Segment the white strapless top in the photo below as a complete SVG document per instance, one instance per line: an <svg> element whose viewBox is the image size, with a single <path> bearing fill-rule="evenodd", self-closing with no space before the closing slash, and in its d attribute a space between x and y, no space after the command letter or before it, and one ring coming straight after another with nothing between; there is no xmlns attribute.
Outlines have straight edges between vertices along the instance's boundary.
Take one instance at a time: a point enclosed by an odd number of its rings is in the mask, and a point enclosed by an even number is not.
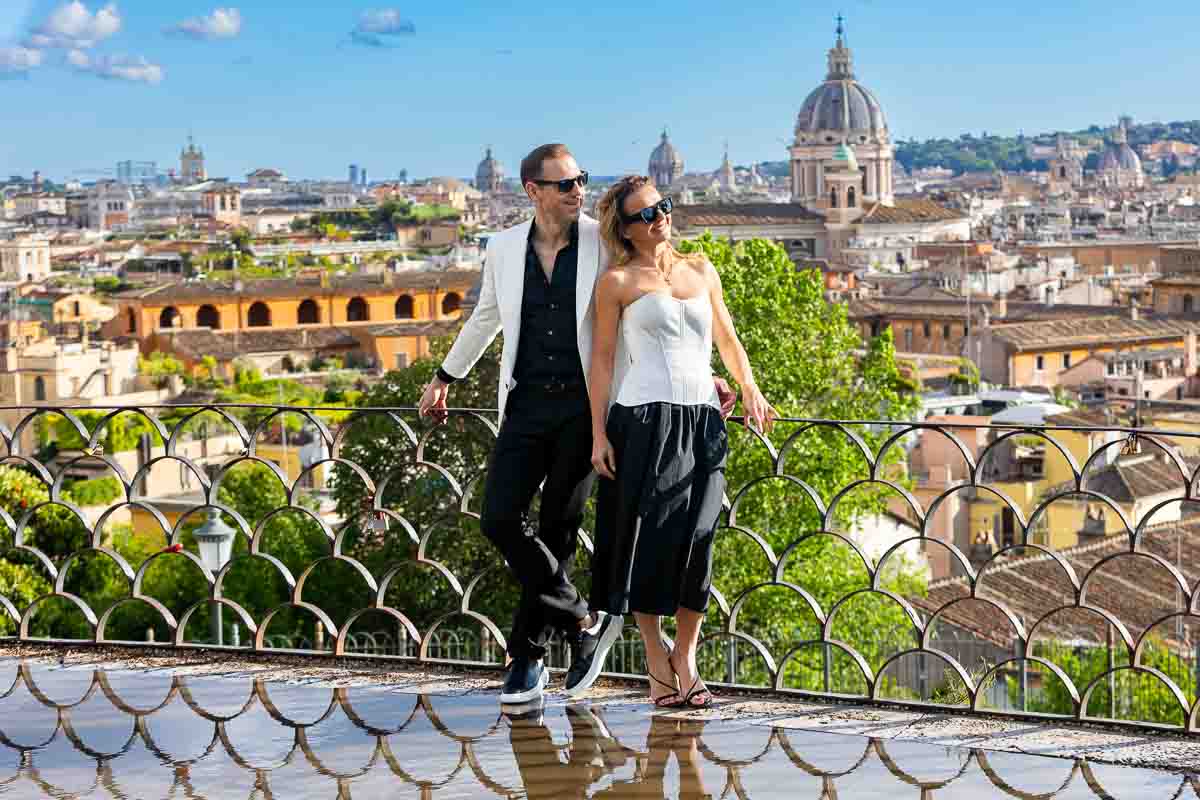
<svg viewBox="0 0 1200 800"><path fill-rule="evenodd" d="M621 377L614 402L627 406L661 402L683 405L710 405L720 408L711 370L712 347L712 309L708 294L680 300L664 292L652 292L643 295L627 306L622 313L617 358L625 362L619 365Z"/></svg>

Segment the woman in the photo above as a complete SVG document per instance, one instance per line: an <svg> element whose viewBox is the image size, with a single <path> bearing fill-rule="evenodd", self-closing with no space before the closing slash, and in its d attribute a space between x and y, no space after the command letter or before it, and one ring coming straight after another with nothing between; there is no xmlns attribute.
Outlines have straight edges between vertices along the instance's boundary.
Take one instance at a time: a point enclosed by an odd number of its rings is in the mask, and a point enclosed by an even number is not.
<svg viewBox="0 0 1200 800"><path fill-rule="evenodd" d="M727 439L710 367L714 339L724 364L740 385L748 423L767 431L775 415L757 386L723 298L720 277L703 254L683 255L670 246L672 200L662 198L648 177L629 176L615 184L598 204L602 236L613 260L596 286L593 349L589 380L593 435L592 462L600 477L591 607L617 614L633 613L645 643L652 701L659 708L706 708L713 702L697 671L696 652L700 629L710 595L712 546L723 497ZM668 653L661 638L660 617L676 615L677 637L674 650Z"/></svg>

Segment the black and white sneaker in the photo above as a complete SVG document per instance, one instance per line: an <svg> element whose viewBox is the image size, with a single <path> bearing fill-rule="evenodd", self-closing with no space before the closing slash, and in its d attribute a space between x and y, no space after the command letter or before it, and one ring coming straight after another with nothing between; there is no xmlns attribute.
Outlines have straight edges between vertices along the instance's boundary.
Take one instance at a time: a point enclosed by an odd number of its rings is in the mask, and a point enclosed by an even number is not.
<svg viewBox="0 0 1200 800"><path fill-rule="evenodd" d="M612 646L620 636L623 625L623 617L619 615L611 615L605 612L596 612L599 620L591 629L581 630L573 639L573 660L568 671L564 687L565 693L570 697L577 697L591 688L602 670L608 653Z"/></svg>
<svg viewBox="0 0 1200 800"><path fill-rule="evenodd" d="M518 705L532 702L541 698L549 679L548 670L540 659L536 660L525 657L518 657L511 662L500 696L500 702L505 705Z"/></svg>

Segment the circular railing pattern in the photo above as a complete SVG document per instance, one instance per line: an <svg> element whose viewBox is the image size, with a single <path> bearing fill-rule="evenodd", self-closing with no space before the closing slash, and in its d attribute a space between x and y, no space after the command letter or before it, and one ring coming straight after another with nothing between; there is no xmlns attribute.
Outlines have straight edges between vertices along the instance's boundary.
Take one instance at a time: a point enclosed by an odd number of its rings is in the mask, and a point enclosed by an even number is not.
<svg viewBox="0 0 1200 800"><path fill-rule="evenodd" d="M1199 575L1191 560L1196 532L1190 527L1191 508L1200 465L1188 459L1200 434L1110 427L979 426L871 421L783 420L772 439L750 430L733 446L757 449L764 474L730 489L717 540L740 539L764 567L755 581L737 586L713 585L716 608L704 638L710 651L724 641L737 660L757 659L761 685L780 691L924 702L930 697L905 695L886 676L913 662L924 676L932 663L959 691L951 707L974 712L996 711L997 681L1020 682L1020 703L1003 711L1024 713L1028 679L1061 685L1071 707L1063 716L1080 720L1113 720L1118 680L1124 687L1127 673L1156 682L1178 728L1195 733L1200 725L1200 704L1193 686L1145 660L1148 647L1161 641L1200 671L1191 634L1164 637L1162 631L1200 622ZM458 427L431 427L419 421L412 408L357 409L336 424L325 420L329 409L231 405L110 409L88 429L77 407L2 408L17 422L0 430L2 464L21 466L45 486L49 498L14 515L0 508L6 551L34 561L53 589L23 606L0 593L0 610L17 623L17 639L32 640L31 620L51 597L71 604L86 621L94 643L108 643L107 626L124 603L140 602L154 609L172 635L165 647L208 647L187 637L189 620L201 609L218 604L234 613L254 650L272 650L269 629L276 616L293 608L313 616L336 656L371 648L353 628L366 614L382 614L394 620L398 636L416 643L416 661L442 661L428 649L448 620L464 617L478 624L495 649L504 649L503 621L480 612L474 601L488 572L461 575L433 554L432 537L444 534L444 524L422 526L402 507L383 502L396 473L374 475L341 454L349 436L360 424L384 424L389 447L412 451L411 465L436 477L459 517L476 520L482 463L442 463L430 457L431 441L445 452L445 440L470 426L476 436L495 437L494 414L477 410L455 410ZM866 575L862 586L831 600L787 577L806 541L824 538L853 553ZM952 538L935 535L936 519L956 502L971 502L984 493L1011 523L1011 540L981 560ZM839 518L841 505L858 492L879 492L901 508L912 529L874 556ZM247 462L266 468L285 486L287 502L253 523L219 501L219 489L231 472ZM792 595L814 622L814 637L778 646L742 626L749 606L771 591ZM1090 546L1061 552L1039 540L1052 509L1063 503L1098 507L1118 531ZM1111 637L1107 668L1086 675L1037 650L1046 635L1068 643L1075 616L1095 617ZM339 626L323 608L305 599L305 582L326 561L345 565L372 597ZM225 578L245 558L268 563L287 587L287 599L258 618L223 591ZM203 574L208 591L176 616L161 599L142 591L145 574L159 558L186 558ZM329 550L295 573L263 541L270 521L281 514L301 515L319 528ZM248 548L216 572L208 570L197 552L183 548L185 531L209 508L230 519ZM388 589L400 572L416 566L456 598L454 607L420 627L404 608L387 603ZM1070 479L1035 499L1009 496L1017 481L995 472L1031 441L1064 466ZM1118 453L1150 458L1158 476L1171 475L1171 491L1114 498L1091 485ZM113 562L128 582L130 594L99 610L65 588L68 571L94 553ZM160 526L165 547L139 564L128 563L106 538L106 524L120 509L138 509ZM925 552L941 549L958 578L933 584L926 596L908 596L887 587L888 575L913 546ZM65 476L86 461L119 480L123 497L92 520L63 493ZM360 485L365 505L336 525L300 500L321 468ZM63 507L86 527L90 540L57 563L28 536L40 509ZM785 527L805 510L818 522L780 547L752 527L757 491L769 484L787 486L790 504L778 516ZM172 462L188 473L200 499L173 522L139 488L157 465ZM942 437L952 479L935 492L904 481L902 455L917 437ZM294 478L263 453L263 442L285 416L298 417L319 447ZM132 472L104 448L108 423L126 415L140 417L162 444ZM846 636L859 603L878 602L898 609L903 623L879 634L908 644L872 654ZM409 541L413 558L373 572L349 552L347 536L376 528ZM823 493L809 475L830 435L840 438L862 462L862 478ZM62 419L84 444L81 456L42 463L27 445L38 419ZM216 418L236 443L233 451L206 464L186 445L199 418ZM996 646L981 667L942 648L941 628L965 631ZM824 685L789 685L790 667L815 654L825 670ZM1059 588L1032 613L1014 608L1017 599L1053 584ZM1163 549L1158 521L1170 515L1178 532L1175 556ZM858 688L848 690L829 678L833 661L850 666ZM1055 437L1082 436L1089 446L1083 455ZM1138 591L1151 594L1165 606L1153 615L1154 602L1139 602ZM1107 716L1091 710L1102 695L1110 704ZM738 669L728 669L726 682L740 684Z"/></svg>

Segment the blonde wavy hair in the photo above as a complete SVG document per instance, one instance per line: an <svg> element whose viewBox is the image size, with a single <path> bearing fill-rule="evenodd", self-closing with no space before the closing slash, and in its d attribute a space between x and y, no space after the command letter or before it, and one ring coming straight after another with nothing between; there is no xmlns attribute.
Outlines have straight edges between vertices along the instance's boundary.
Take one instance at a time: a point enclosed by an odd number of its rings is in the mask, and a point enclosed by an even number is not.
<svg viewBox="0 0 1200 800"><path fill-rule="evenodd" d="M653 186L654 182L650 177L642 175L627 175L614 183L597 203L596 210L599 221L601 238L611 257L613 265L622 265L629 262L636 253L632 243L624 234L625 227L623 205L627 197L645 186ZM672 247L676 255L689 258L677 250Z"/></svg>

